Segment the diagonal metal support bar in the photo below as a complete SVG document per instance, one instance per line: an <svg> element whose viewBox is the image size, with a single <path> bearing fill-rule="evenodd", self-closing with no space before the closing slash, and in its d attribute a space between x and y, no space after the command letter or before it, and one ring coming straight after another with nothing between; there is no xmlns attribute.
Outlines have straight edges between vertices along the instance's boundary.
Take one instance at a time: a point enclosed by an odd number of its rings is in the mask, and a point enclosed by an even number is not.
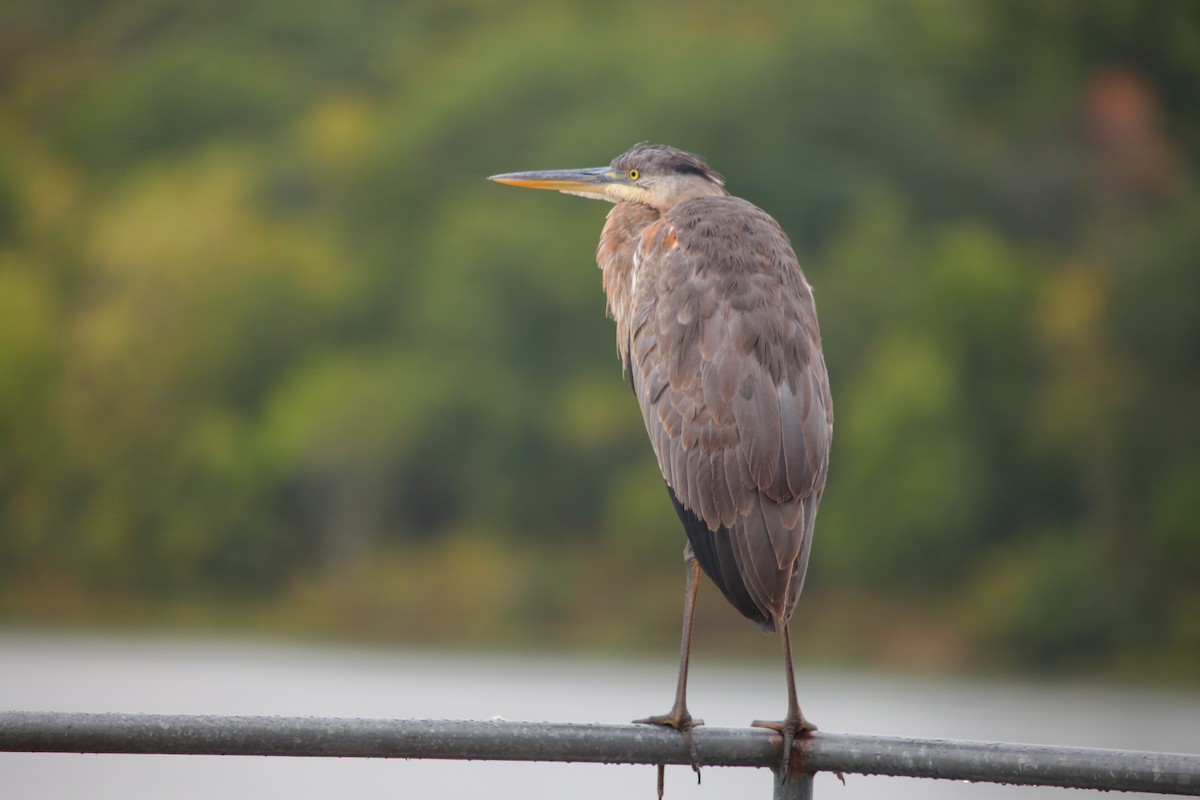
<svg viewBox="0 0 1200 800"><path fill-rule="evenodd" d="M27 752L229 755L551 761L644 764L689 764L689 754L677 732L645 726L530 722L175 715L0 711L0 751ZM822 731L799 742L791 781L777 785L776 798L795 800L811 797L811 774L822 771L1192 795L1200 795L1200 755L834 733ZM703 727L695 730L695 745L704 765L773 768L779 763L779 735L763 729Z"/></svg>

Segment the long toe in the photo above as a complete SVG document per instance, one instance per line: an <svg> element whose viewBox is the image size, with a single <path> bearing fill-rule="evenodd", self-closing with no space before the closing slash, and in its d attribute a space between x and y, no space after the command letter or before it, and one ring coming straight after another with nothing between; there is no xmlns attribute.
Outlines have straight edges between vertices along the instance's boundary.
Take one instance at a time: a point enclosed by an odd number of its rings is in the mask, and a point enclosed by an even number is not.
<svg viewBox="0 0 1200 800"><path fill-rule="evenodd" d="M763 721L757 720L751 723L752 727L766 728L780 733L783 739L782 746L782 757L780 767L780 781L785 783L790 773L794 744L797 737L803 737L818 729L815 725L809 722L801 715L794 719L786 719L782 721Z"/></svg>
<svg viewBox="0 0 1200 800"><path fill-rule="evenodd" d="M700 779L700 761L692 733L694 728L705 725L703 720L694 718L685 710L676 710L664 715L656 715L641 719L634 720L634 724L644 724L670 727L678 730L681 734L689 754L691 767L696 774L698 783Z"/></svg>
<svg viewBox="0 0 1200 800"><path fill-rule="evenodd" d="M633 723L671 727L682 732L697 727L705 725L703 720L694 718L685 711L652 716L645 718L634 720Z"/></svg>

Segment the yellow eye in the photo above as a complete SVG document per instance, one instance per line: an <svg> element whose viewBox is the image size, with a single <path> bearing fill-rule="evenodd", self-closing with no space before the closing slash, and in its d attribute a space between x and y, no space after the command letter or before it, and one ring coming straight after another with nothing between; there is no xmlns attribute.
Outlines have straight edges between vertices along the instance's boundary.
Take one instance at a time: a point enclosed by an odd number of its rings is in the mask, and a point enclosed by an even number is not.
<svg viewBox="0 0 1200 800"><path fill-rule="evenodd" d="M630 180L637 181L640 177L640 171L636 168L632 168L627 173Z"/></svg>

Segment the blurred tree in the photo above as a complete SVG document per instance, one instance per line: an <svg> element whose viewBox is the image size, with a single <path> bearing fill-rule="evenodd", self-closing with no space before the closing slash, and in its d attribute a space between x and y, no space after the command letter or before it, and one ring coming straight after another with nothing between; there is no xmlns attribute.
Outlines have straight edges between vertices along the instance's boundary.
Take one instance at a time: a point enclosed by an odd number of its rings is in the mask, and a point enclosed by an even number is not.
<svg viewBox="0 0 1200 800"><path fill-rule="evenodd" d="M188 6L164 0L0 6L0 604L9 616L78 612L69 598L295 604L300 625L433 637L444 622L475 637L562 635L580 618L606 642L632 640L619 626L673 622L680 537L621 377L591 255L605 210L494 192L482 177L503 170L601 163L636 140L661 140L706 154L737 193L772 211L793 237L818 296L839 421L808 601L831 615L818 634L884 611L940 626L986 663L1185 672L1199 655L1195 481L1200 474L1200 224L1200 105L1200 12L1194 2L893 0L833 4L769 2L750 11L722 4L440 3L302 5L273 0ZM426 592L458 598L441 609L420 605Z"/></svg>

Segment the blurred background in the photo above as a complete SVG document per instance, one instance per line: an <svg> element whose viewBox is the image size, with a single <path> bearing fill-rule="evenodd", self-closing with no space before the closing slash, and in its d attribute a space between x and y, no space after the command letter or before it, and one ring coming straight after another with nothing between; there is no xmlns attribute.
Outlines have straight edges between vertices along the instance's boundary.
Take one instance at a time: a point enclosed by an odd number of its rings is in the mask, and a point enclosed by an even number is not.
<svg viewBox="0 0 1200 800"><path fill-rule="evenodd" d="M901 0L792 3L337 2L123 0L0 4L0 623L7 628L175 632L450 648L671 656L677 645L684 542L619 365L593 255L607 205L488 184L498 171L602 165L637 141L664 142L702 154L743 195L779 219L815 287L837 411L833 458L805 594L793 623L800 666L862 665L906 672L1069 676L1196 686L1200 668L1200 5L1186 0ZM744 622L706 585L700 597L696 659L744 658L776 667L778 643Z"/></svg>

